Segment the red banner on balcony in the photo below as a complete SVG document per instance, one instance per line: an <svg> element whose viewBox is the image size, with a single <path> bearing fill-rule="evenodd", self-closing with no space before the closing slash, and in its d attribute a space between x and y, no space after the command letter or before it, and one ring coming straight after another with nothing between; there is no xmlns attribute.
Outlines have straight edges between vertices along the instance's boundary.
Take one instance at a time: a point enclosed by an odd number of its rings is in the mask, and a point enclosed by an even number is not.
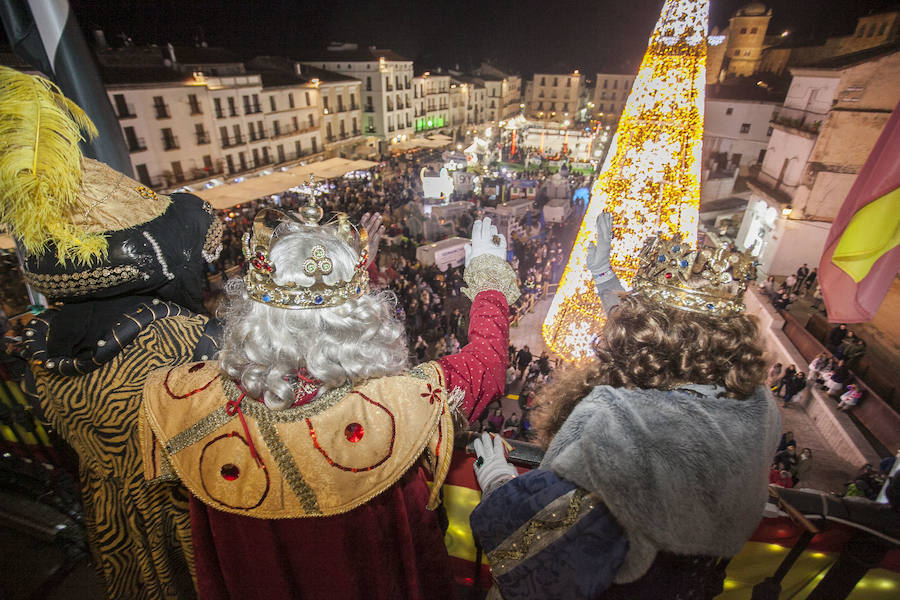
<svg viewBox="0 0 900 600"><path fill-rule="evenodd" d="M900 163L900 103L898 103L846 198L831 227L819 267L819 276L821 289L830 322L862 322L872 320L900 268Z"/></svg>

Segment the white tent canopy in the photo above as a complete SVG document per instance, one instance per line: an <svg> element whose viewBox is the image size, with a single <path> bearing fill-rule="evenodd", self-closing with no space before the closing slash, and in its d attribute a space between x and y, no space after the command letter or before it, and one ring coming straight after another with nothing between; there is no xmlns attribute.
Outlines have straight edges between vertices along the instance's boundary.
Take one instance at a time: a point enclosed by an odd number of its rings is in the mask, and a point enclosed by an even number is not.
<svg viewBox="0 0 900 600"><path fill-rule="evenodd" d="M208 202L214 209L221 210L265 196L281 193L293 187L301 185L307 181L311 173L319 179L331 179L342 176L350 172L369 169L378 163L365 160L357 160L353 161L341 158L332 158L323 161L295 167L285 171L280 171L260 176L251 176L239 183L227 184L204 190L197 191L196 194Z"/></svg>
<svg viewBox="0 0 900 600"><path fill-rule="evenodd" d="M453 138L442 134L436 134L429 138L414 138L395 144L390 148L394 151L401 151L410 150L416 148L424 148L428 149L441 148L446 146L453 142Z"/></svg>

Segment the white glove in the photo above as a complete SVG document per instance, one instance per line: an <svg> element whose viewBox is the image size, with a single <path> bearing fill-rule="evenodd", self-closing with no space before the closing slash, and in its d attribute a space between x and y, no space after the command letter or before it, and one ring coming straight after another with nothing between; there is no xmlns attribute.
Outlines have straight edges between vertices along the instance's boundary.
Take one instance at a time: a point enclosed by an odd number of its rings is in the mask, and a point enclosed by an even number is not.
<svg viewBox="0 0 900 600"><path fill-rule="evenodd" d="M506 460L503 439L499 436L493 436L489 433L485 432L472 443L477 456L474 467L476 478L483 492L486 493L518 475L518 470Z"/></svg>
<svg viewBox="0 0 900 600"><path fill-rule="evenodd" d="M612 213L604 212L597 217L596 225L597 231L597 240L589 245L586 257L586 266L591 273L596 283L602 283L616 277L610 263L612 228Z"/></svg>
<svg viewBox="0 0 900 600"><path fill-rule="evenodd" d="M488 217L474 222L472 232L472 239L471 243L465 246L465 265L468 266L471 260L476 257L484 254L488 254L496 256L506 262L507 250L507 243L504 235L498 233L497 227L491 224L491 219Z"/></svg>

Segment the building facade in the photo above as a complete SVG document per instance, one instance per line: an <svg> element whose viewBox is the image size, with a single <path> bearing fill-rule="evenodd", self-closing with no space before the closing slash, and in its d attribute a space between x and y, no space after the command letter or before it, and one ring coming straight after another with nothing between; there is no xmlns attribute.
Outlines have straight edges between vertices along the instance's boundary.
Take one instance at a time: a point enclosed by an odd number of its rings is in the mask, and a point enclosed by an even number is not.
<svg viewBox="0 0 900 600"><path fill-rule="evenodd" d="M434 130L451 129L450 112L450 92L451 78L449 74L443 73L434 73L426 71L414 79L422 95L420 105L423 111L414 121L415 133L422 134Z"/></svg>
<svg viewBox="0 0 900 600"><path fill-rule="evenodd" d="M766 273L787 274L803 261L812 264L818 262L828 230L900 97L900 48L888 45L876 52L871 49L832 58L806 67L792 69L793 79L785 101L772 121L773 131L759 174L747 181L753 193L736 242L743 248L751 248L759 255L762 268ZM761 218L763 214L776 215L773 223Z"/></svg>
<svg viewBox="0 0 900 600"><path fill-rule="evenodd" d="M531 118L543 121L562 123L573 120L580 109L579 100L581 96L581 89L584 84L582 75L577 70L571 73L561 74L535 73L531 89L531 96L526 103L526 114Z"/></svg>
<svg viewBox="0 0 900 600"><path fill-rule="evenodd" d="M356 157L362 154L368 154L368 150L365 146L366 138L362 132L363 115L360 100L362 96L362 82L349 76L299 64L295 68L311 84L318 89L321 102L321 133L325 146L325 157Z"/></svg>
<svg viewBox="0 0 900 600"><path fill-rule="evenodd" d="M382 150L388 149L389 145L411 138L414 133L413 83L414 77L413 62L389 50L372 47L361 49L353 44L345 44L330 49L318 59L305 60L301 63L350 77L361 81L362 128L364 134L376 136L383 144Z"/></svg>
<svg viewBox="0 0 900 600"><path fill-rule="evenodd" d="M634 82L635 74L619 74L597 73L592 100L592 117L604 123L615 123L621 115Z"/></svg>
<svg viewBox="0 0 900 600"><path fill-rule="evenodd" d="M744 176L749 175L749 168L753 165L761 165L765 159L774 128L771 122L781 107L781 101L760 99L716 97L713 90L709 90L705 104L703 147L704 166L709 169L730 171L738 168L739 175Z"/></svg>
<svg viewBox="0 0 900 600"><path fill-rule="evenodd" d="M324 150L320 130L320 108L318 91L314 86L298 83L288 86L265 87L262 75L250 73L206 78L200 71L190 76L177 75L177 82L167 73L153 69L131 70L117 82L117 69L103 69L107 93L118 117L137 179L155 189L167 189L218 175L232 175L280 163L311 158Z"/></svg>

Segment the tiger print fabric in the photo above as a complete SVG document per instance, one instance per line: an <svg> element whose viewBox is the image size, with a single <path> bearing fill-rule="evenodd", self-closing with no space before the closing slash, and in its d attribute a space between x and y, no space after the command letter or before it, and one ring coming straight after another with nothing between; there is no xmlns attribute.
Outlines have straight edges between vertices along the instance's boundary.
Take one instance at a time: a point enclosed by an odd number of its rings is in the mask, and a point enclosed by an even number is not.
<svg viewBox="0 0 900 600"><path fill-rule="evenodd" d="M107 363L83 376L66 376L32 364L35 389L46 419L78 453L85 516L94 563L104 580L107 598L114 600L194 599L193 562L187 492L177 483L148 484L143 477L138 426L142 389L149 373L154 369L182 364L190 361L207 322L205 317L184 313L178 316L157 319L142 329L135 339Z"/></svg>

